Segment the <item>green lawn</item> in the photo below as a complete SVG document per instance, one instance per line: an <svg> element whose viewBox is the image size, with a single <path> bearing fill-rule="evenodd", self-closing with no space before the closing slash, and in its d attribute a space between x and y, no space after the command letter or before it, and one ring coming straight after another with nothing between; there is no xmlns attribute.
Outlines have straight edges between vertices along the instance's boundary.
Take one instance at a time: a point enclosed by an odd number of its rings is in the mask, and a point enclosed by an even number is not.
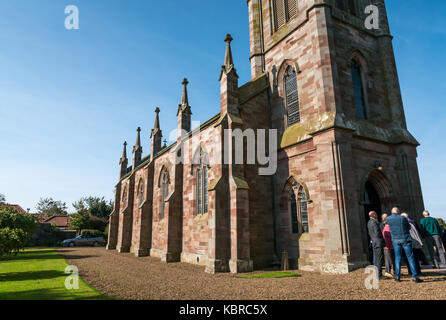
<svg viewBox="0 0 446 320"><path fill-rule="evenodd" d="M240 274L239 278L282 278L297 277L301 277L301 275L296 273L291 272L287 272L279 271L277 272L271 272L255 274L241 275Z"/></svg>
<svg viewBox="0 0 446 320"><path fill-rule="evenodd" d="M64 273L65 269L68 265L64 258L57 253L54 249L31 249L20 253L19 255L0 259L0 300L53 300L57 299L66 300L71 300L75 299L88 300L109 299L109 298L90 286L79 277L79 289L69 290L65 288L65 278L70 275Z"/></svg>

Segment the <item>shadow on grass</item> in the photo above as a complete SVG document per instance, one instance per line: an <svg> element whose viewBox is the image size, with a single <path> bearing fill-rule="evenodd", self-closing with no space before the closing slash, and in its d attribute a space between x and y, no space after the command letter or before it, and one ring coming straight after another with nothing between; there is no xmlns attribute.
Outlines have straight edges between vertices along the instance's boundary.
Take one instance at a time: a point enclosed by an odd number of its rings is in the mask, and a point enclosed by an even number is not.
<svg viewBox="0 0 446 320"><path fill-rule="evenodd" d="M0 273L0 282L7 281L22 281L35 280L50 279L57 278L62 276L66 276L65 272L53 270L45 270L43 271L34 271L18 272Z"/></svg>
<svg viewBox="0 0 446 320"><path fill-rule="evenodd" d="M75 291L70 292L65 289L56 289L40 289L30 290L19 292L0 292L0 300L113 300L113 298L105 296L99 293L95 294L87 295L82 295L82 293L77 296Z"/></svg>

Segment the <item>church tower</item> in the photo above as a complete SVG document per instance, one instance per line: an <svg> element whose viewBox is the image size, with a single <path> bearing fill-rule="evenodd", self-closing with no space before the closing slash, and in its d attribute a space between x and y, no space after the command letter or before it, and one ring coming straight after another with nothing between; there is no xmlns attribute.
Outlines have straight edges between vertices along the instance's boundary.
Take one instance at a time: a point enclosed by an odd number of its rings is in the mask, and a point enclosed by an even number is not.
<svg viewBox="0 0 446 320"><path fill-rule="evenodd" d="M424 207L416 158L418 142L407 129L387 14L384 0L248 0L250 29L251 69L253 81L266 73L270 87L270 110L271 128L279 131L279 157L278 170L274 177L274 193L277 252L288 252L291 264L297 264L300 269L335 273L344 273L356 267L369 263L367 227L368 212L373 210L379 213L389 212L393 206L398 206L418 221Z"/></svg>

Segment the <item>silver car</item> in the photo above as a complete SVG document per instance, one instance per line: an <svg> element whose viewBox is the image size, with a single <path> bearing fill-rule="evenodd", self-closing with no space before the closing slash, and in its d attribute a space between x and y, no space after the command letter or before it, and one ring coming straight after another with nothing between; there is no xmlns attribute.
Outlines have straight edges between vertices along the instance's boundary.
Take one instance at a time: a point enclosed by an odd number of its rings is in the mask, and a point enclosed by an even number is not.
<svg viewBox="0 0 446 320"><path fill-rule="evenodd" d="M87 234L83 234L85 235L80 235L72 239L67 239L62 242L62 246L66 247L85 246L95 246L95 247L106 244L106 242L103 237L92 236Z"/></svg>

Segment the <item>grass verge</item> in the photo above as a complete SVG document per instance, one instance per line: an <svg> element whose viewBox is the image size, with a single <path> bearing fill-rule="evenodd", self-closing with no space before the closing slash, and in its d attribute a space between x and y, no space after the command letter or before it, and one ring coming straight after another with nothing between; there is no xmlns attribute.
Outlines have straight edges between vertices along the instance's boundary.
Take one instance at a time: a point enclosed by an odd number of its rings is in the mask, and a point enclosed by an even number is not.
<svg viewBox="0 0 446 320"><path fill-rule="evenodd" d="M65 259L53 249L30 249L22 252L15 256L4 258L0 260L0 300L100 300L111 299L90 286L79 277L79 289L69 290L65 288L65 281L69 274L65 274L65 269L68 265Z"/></svg>

